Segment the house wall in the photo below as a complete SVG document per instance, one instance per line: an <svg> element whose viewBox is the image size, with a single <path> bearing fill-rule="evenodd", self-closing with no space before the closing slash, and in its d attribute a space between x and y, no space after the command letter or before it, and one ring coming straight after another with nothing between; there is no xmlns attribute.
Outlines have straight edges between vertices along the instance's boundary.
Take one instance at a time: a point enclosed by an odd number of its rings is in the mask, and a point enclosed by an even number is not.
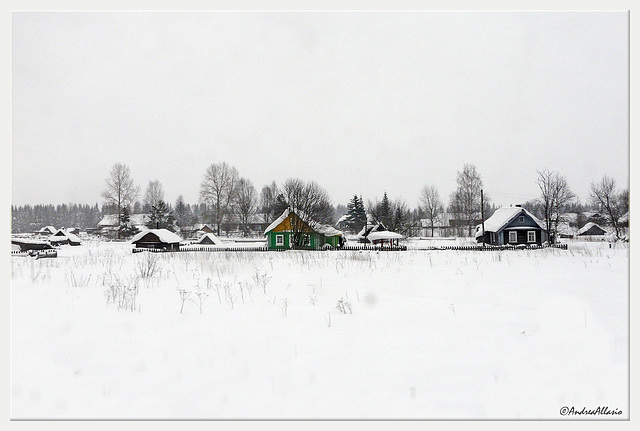
<svg viewBox="0 0 640 431"><path fill-rule="evenodd" d="M530 245L541 245L543 241L542 240L542 231L539 227L526 230L514 230L504 229L502 233L503 233L503 240L505 245L517 245L521 244ZM536 242L528 242L528 231L536 231ZM509 242L509 231L513 231L517 233L517 242Z"/></svg>
<svg viewBox="0 0 640 431"><path fill-rule="evenodd" d="M291 248L290 245L293 240L293 232L274 231L267 232L267 246L271 249L287 249ZM329 244L335 248L339 246L339 237L335 236L327 237L321 234L314 232L310 233L310 246L307 248L314 249L320 248L326 244ZM282 246L276 245L276 235L283 235L284 243Z"/></svg>

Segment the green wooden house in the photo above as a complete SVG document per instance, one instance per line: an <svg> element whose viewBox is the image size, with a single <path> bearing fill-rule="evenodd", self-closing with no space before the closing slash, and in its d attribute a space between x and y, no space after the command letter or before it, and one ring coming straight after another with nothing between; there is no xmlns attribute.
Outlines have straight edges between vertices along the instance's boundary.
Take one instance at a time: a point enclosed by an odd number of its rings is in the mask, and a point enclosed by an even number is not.
<svg viewBox="0 0 640 431"><path fill-rule="evenodd" d="M334 227L318 223L301 214L301 217L289 209L286 209L281 216L265 229L265 235L267 239L267 245L269 249L288 249L292 248L303 249L317 249L329 246L336 248L342 246L344 239L343 233ZM299 240L294 245L296 236Z"/></svg>

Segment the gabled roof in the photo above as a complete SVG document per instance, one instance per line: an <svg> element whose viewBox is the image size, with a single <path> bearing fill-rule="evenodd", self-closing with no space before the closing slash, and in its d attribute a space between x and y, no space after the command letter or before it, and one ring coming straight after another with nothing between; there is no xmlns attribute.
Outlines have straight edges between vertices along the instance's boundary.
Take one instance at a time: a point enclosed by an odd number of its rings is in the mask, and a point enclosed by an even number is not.
<svg viewBox="0 0 640 431"><path fill-rule="evenodd" d="M213 244L218 245L223 245L223 243L218 237L211 233L207 233L203 235L196 241L196 243L200 243L207 238L211 240Z"/></svg>
<svg viewBox="0 0 640 431"><path fill-rule="evenodd" d="M388 231L387 229L382 222L378 222L375 224L369 224L365 225L357 235L358 238L366 238L373 232L377 232Z"/></svg>
<svg viewBox="0 0 640 431"><path fill-rule="evenodd" d="M320 233L326 236L334 236L338 235L343 236L343 232L331 226L322 224L309 219L305 214L299 211L300 215L300 219L304 221L307 220L306 222L313 231ZM282 215L267 227L264 232L265 236L269 232L274 229L287 218L292 211L288 207L282 214Z"/></svg>
<svg viewBox="0 0 640 431"><path fill-rule="evenodd" d="M65 238L72 242L75 242L80 243L81 241L79 237L74 234L67 231L63 229L59 229L55 234L51 235L51 237L56 237L55 240L60 240L60 238Z"/></svg>
<svg viewBox="0 0 640 431"><path fill-rule="evenodd" d="M484 227L487 232L499 232L518 216L522 214L529 216L539 228L543 229L541 221L536 218L533 214L524 208L520 207L502 207L497 209L491 217L484 221ZM478 237L482 235L482 224L477 226L475 236Z"/></svg>
<svg viewBox="0 0 640 431"><path fill-rule="evenodd" d="M47 232L51 232L49 233L55 234L57 230L55 227L51 226L47 226L42 228L41 228L39 232L42 233Z"/></svg>
<svg viewBox="0 0 640 431"><path fill-rule="evenodd" d="M131 242L134 243L138 241L146 235L150 233L154 234L161 242L172 244L170 243L179 243L183 240L179 236L171 232L166 229L148 229L137 234L132 238Z"/></svg>
<svg viewBox="0 0 640 431"><path fill-rule="evenodd" d="M606 233L607 232L606 230L595 223L591 222L588 223L584 225L580 230L579 228L577 235L581 235L593 228L595 228L594 227L599 229Z"/></svg>

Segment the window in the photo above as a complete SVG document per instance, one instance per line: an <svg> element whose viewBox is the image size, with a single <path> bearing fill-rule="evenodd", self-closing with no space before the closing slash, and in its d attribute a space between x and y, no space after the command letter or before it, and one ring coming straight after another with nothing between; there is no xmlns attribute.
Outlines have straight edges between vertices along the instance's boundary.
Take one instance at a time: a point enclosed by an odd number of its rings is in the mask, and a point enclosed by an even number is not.
<svg viewBox="0 0 640 431"><path fill-rule="evenodd" d="M522 223L524 223L524 216L520 216L519 218L519 222Z"/></svg>
<svg viewBox="0 0 640 431"><path fill-rule="evenodd" d="M310 240L310 235L306 234L304 235L303 236L302 245L305 246L309 246L311 245Z"/></svg>
<svg viewBox="0 0 640 431"><path fill-rule="evenodd" d="M536 242L536 232L534 231L528 231L528 242L532 243L535 242Z"/></svg>
<svg viewBox="0 0 640 431"><path fill-rule="evenodd" d="M517 232L515 231L509 231L509 241L510 243L514 243L517 242Z"/></svg>
<svg viewBox="0 0 640 431"><path fill-rule="evenodd" d="M283 246L284 244L284 235L276 235L276 246Z"/></svg>

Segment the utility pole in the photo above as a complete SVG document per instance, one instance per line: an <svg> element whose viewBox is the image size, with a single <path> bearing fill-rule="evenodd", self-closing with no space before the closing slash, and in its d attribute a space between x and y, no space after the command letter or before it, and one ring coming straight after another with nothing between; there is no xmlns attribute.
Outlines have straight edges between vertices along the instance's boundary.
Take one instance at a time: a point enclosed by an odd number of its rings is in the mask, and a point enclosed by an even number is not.
<svg viewBox="0 0 640 431"><path fill-rule="evenodd" d="M484 249L485 245L485 235L484 216L484 204L483 191L481 188L481 209L482 229L482 246Z"/></svg>

